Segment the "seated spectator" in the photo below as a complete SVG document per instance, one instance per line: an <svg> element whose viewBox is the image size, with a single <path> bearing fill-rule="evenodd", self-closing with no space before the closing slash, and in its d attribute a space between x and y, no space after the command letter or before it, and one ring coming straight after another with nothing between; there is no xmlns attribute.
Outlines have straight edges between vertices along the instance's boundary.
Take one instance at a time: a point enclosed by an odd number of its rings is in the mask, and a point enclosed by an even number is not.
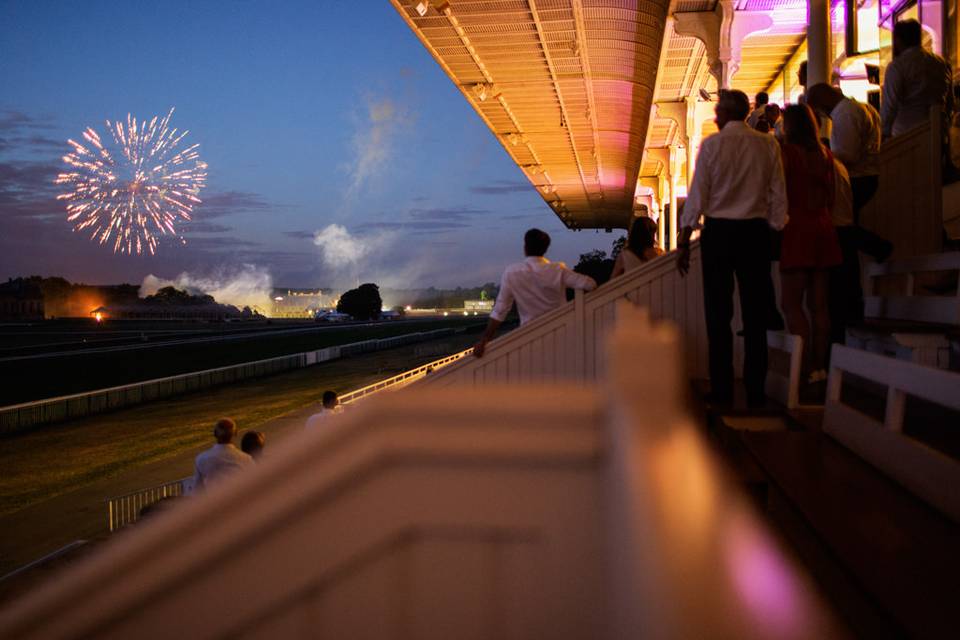
<svg viewBox="0 0 960 640"><path fill-rule="evenodd" d="M211 448L199 454L195 461L194 490L198 490L211 484L218 482L223 478L253 464L253 459L247 454L239 450L232 444L237 432L236 424L232 419L222 418L216 422L213 432L216 442Z"/></svg>
<svg viewBox="0 0 960 640"><path fill-rule="evenodd" d="M598 287L594 279L570 270L561 262L552 262L544 257L551 240L546 232L534 228L527 231L524 236L524 246L525 260L507 267L502 277L500 289L485 331L474 348L473 355L479 359L484 355L486 345L494 336L516 302L521 326L564 304L567 288L590 291Z"/></svg>
<svg viewBox="0 0 960 640"><path fill-rule="evenodd" d="M801 336L807 352L806 370L810 372L809 382L819 382L826 379L826 364L829 348L830 319L828 306L829 270L841 264L842 256L830 214L835 200L835 172L833 155L821 144L815 117L807 105L792 105L784 111L784 142L782 149L788 204L788 221L783 230L780 267L782 291L782 305L790 333ZM811 323L804 310L804 299L810 312Z"/></svg>
<svg viewBox="0 0 960 640"><path fill-rule="evenodd" d="M241 450L253 458L256 462L262 454L265 443L265 436L262 432L256 431L247 431L241 439Z"/></svg>
<svg viewBox="0 0 960 640"><path fill-rule="evenodd" d="M337 393L331 390L328 390L323 393L322 400L322 405L319 412L310 416L307 421L305 427L308 430L312 430L320 426L326 420L333 415L342 412L342 406L340 405Z"/></svg>
<svg viewBox="0 0 960 640"><path fill-rule="evenodd" d="M656 245L657 224L649 217L638 217L633 220L626 244L617 256L612 272L611 278L620 276L663 254L662 250Z"/></svg>

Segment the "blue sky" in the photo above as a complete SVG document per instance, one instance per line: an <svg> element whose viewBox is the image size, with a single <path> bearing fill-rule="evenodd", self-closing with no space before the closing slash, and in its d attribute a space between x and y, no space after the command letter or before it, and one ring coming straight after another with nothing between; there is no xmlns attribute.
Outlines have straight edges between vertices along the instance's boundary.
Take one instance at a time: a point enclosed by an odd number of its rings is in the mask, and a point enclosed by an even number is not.
<svg viewBox="0 0 960 640"><path fill-rule="evenodd" d="M31 274L56 275L93 283L138 282L149 273L169 278L185 271L203 277L231 274L253 264L283 286L344 285L360 279L390 286L470 286L497 279L505 263L520 258L522 231L537 225L554 236L550 257L575 264L578 254L594 248L608 249L615 235L566 231L387 0L248 2L181 1L151 2L93 0L48 2L0 0L0 195L0 277ZM77 138L88 125L104 133L104 119L161 115L176 106L173 125L187 129L210 169L194 222L183 225L186 245L166 241L154 257L116 255L72 231L52 184L69 137ZM325 229L326 244L317 245L314 234Z"/></svg>

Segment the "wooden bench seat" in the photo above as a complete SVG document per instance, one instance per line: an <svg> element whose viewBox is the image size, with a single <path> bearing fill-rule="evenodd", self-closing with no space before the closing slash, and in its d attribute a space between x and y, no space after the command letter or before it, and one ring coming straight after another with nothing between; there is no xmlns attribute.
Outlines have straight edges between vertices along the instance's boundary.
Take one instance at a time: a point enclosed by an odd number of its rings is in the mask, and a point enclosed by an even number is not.
<svg viewBox="0 0 960 640"><path fill-rule="evenodd" d="M807 432L785 431L776 433L747 431L739 434L745 447L769 481L768 502L769 513L791 539L809 570L820 579L831 600L856 632L867 637L952 637L960 624L960 525L953 523L825 435Z"/></svg>

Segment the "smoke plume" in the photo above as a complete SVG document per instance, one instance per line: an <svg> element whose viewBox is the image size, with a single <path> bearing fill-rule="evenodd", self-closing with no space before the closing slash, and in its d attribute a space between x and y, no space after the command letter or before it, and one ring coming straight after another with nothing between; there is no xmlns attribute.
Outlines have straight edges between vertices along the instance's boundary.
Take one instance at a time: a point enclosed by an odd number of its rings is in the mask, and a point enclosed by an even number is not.
<svg viewBox="0 0 960 640"><path fill-rule="evenodd" d="M164 279L151 274L145 277L139 291L141 297L155 294L160 288L171 286L195 295L200 294L212 295L217 302L235 306L242 309L244 306L255 307L265 314L271 309L272 289L272 278L268 270L251 264L245 264L237 271L223 271L209 277L197 277L186 272L182 273L172 280Z"/></svg>
<svg viewBox="0 0 960 640"><path fill-rule="evenodd" d="M314 244L321 249L323 261L327 267L338 270L359 266L361 261L372 253L374 249L382 245L386 239L383 234L378 235L361 237L352 235L344 226L337 224L332 224L314 233Z"/></svg>
<svg viewBox="0 0 960 640"><path fill-rule="evenodd" d="M404 116L395 102L388 98L368 98L366 106L366 119L356 124L356 131L353 137L353 160L348 168L349 182L345 199L350 200L357 196L364 185L386 162L391 152L393 140Z"/></svg>

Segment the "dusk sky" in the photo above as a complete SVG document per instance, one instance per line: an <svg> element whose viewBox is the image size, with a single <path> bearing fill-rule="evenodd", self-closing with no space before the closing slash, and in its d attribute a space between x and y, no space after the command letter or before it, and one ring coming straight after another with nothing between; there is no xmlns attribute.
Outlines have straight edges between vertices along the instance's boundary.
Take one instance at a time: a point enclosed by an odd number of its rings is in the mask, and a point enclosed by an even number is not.
<svg viewBox="0 0 960 640"><path fill-rule="evenodd" d="M45 2L0 0L0 276L57 275L89 283L141 282L148 273L170 279L185 271L195 277L226 278L242 270L269 273L275 285L302 287L353 284L359 279L387 286L472 286L498 279L504 265L521 258L521 235L529 226L540 226L554 237L548 257L574 264L578 254L597 247L608 250L616 234L566 231L473 110L386 0L245 2L237 0L164 2L106 1ZM193 221L182 226L187 245L165 239L155 256L122 256L72 230L53 180L64 167L60 159L88 125L105 135L104 120L165 115L174 106L173 126L191 131L187 140L197 144L210 173Z"/></svg>

